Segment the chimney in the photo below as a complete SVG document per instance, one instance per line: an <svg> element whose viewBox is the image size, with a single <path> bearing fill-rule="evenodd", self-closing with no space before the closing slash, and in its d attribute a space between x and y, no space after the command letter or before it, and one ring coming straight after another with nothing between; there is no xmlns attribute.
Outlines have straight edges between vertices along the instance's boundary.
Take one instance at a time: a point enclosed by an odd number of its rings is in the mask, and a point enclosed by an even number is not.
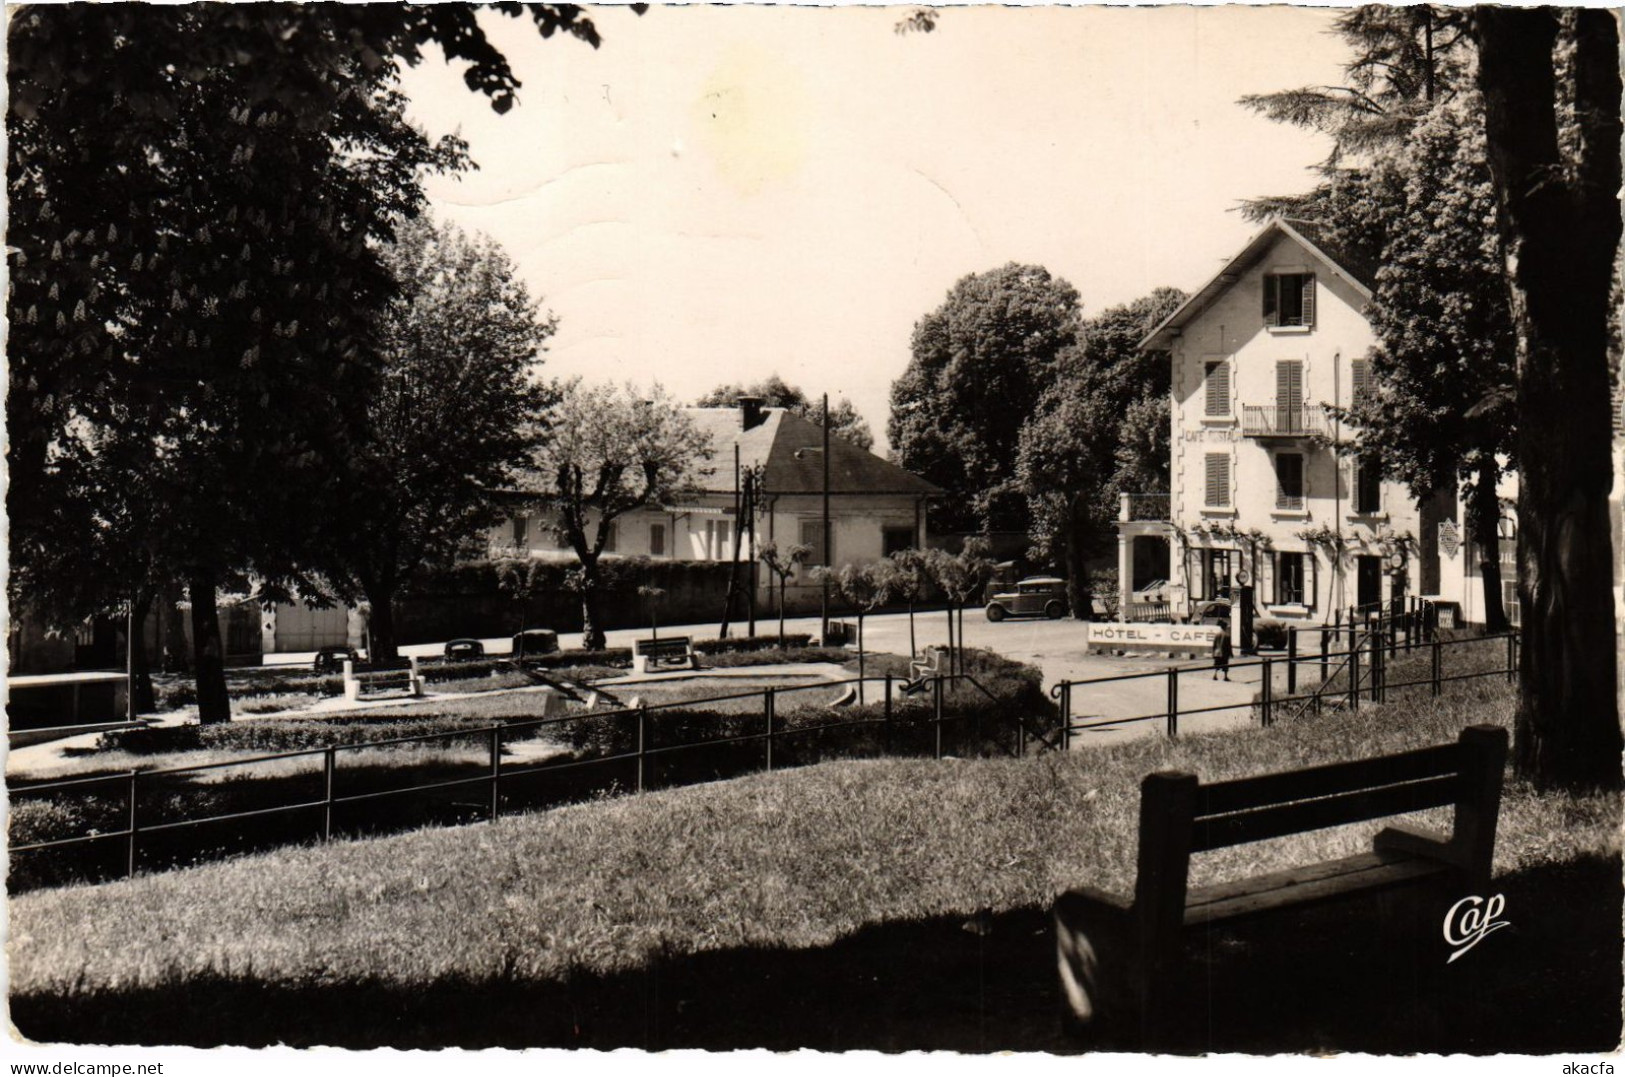
<svg viewBox="0 0 1625 1077"><path fill-rule="evenodd" d="M754 396L741 396L735 399L741 415L741 430L749 430L762 424L766 418L763 406L763 398Z"/></svg>

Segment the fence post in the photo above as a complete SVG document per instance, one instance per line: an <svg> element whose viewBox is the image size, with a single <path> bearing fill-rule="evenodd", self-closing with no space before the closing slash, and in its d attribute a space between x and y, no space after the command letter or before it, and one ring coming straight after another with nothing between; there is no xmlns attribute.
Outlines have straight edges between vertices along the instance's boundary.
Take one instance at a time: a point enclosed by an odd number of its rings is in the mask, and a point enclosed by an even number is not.
<svg viewBox="0 0 1625 1077"><path fill-rule="evenodd" d="M1509 684L1516 682L1517 662L1517 637L1515 633L1509 632L1506 637L1507 664L1506 673L1506 679Z"/></svg>
<svg viewBox="0 0 1625 1077"><path fill-rule="evenodd" d="M1442 694L1442 650L1440 641L1435 639L1430 643L1431 655L1431 693L1435 698Z"/></svg>
<svg viewBox="0 0 1625 1077"><path fill-rule="evenodd" d="M129 773L128 792L128 822L127 877L133 877L136 869L137 853L137 826L138 771L132 769Z"/></svg>
<svg viewBox="0 0 1625 1077"><path fill-rule="evenodd" d="M893 674L887 673L884 679L884 719L889 724L892 719L893 697Z"/></svg>
<svg viewBox="0 0 1625 1077"><path fill-rule="evenodd" d="M1347 653L1347 670L1349 678L1348 703L1350 711L1357 711L1359 707L1359 679L1361 662L1360 657L1360 645L1351 628L1349 649Z"/></svg>
<svg viewBox="0 0 1625 1077"><path fill-rule="evenodd" d="M764 691L764 713L766 725L765 769L770 774L773 768L773 755L775 716L775 692L771 687ZM889 710L889 691L888 693L888 712Z"/></svg>
<svg viewBox="0 0 1625 1077"><path fill-rule="evenodd" d="M499 797L500 760L502 724L496 724L490 728L490 768L491 780L489 821L495 823L500 812Z"/></svg>
<svg viewBox="0 0 1625 1077"><path fill-rule="evenodd" d="M1062 741L1063 751L1070 751L1070 745L1072 734L1071 711L1071 695L1072 683L1064 680L1061 684L1060 706L1062 726Z"/></svg>
<svg viewBox="0 0 1625 1077"><path fill-rule="evenodd" d="M1324 685L1328 678L1329 643L1330 637L1328 632L1323 627L1320 632L1320 684Z"/></svg>
<svg viewBox="0 0 1625 1077"><path fill-rule="evenodd" d="M1289 697L1295 694L1297 686L1297 635L1298 631L1295 627L1289 629L1287 651L1287 692Z"/></svg>
<svg viewBox="0 0 1625 1077"><path fill-rule="evenodd" d="M1167 685L1167 736L1171 739L1177 738L1178 732L1178 666L1170 666L1167 671L1168 678Z"/></svg>
<svg viewBox="0 0 1625 1077"><path fill-rule="evenodd" d="M645 786L646 734L646 726L647 710L646 705L640 704L636 712L637 719L636 742L636 792L642 792Z"/></svg>
<svg viewBox="0 0 1625 1077"><path fill-rule="evenodd" d="M1273 685L1272 666L1271 659L1265 657L1262 661L1261 669L1262 673L1261 722L1261 727L1268 727L1272 725L1272 707Z"/></svg>
<svg viewBox="0 0 1625 1077"><path fill-rule="evenodd" d="M1398 635L1397 637L1398 623L1397 625L1399 603L1391 599L1389 607L1388 657L1394 657L1397 653Z"/></svg>
<svg viewBox="0 0 1625 1077"><path fill-rule="evenodd" d="M940 760L942 756L943 686L942 676L933 677L934 699L934 757Z"/></svg>
<svg viewBox="0 0 1625 1077"><path fill-rule="evenodd" d="M1382 702L1382 676L1384 657L1384 644L1383 635L1380 629L1372 636L1372 650L1370 674L1371 702Z"/></svg>
<svg viewBox="0 0 1625 1077"><path fill-rule="evenodd" d="M325 794L323 830L323 841L331 841L334 798L336 762L336 748L328 747L324 754L324 778Z"/></svg>

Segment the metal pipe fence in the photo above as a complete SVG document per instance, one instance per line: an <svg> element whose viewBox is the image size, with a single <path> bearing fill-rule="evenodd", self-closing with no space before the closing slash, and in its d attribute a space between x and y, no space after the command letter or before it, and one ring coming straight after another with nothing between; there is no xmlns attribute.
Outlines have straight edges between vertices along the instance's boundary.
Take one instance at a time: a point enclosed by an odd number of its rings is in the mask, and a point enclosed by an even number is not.
<svg viewBox="0 0 1625 1077"><path fill-rule="evenodd" d="M503 812L503 787L513 782L586 769L628 765L633 772L631 785L641 793L650 783L652 761L678 753L748 743L762 744L762 770L775 769L775 750L789 738L868 727L883 729L883 750L890 751L900 717L924 718L931 729L932 756L944 756L944 726L988 713L963 708L949 693L978 693L997 703L997 697L971 673L929 676L929 693L923 701L900 690L917 684L888 675L784 686L648 705L471 726L421 734L271 753L241 759L11 786L13 803L39 796L122 784L121 827L9 846L12 855L114 842L124 843L123 873L132 877L139 868L142 836L271 816L319 812L320 839L331 840L336 832L335 813L347 806L377 802L386 798L485 787L478 808L486 820L495 821ZM143 811L143 794L182 779L231 768L248 768L295 759L317 760L307 775L319 779L319 795L283 804L176 819L155 819L150 807ZM360 791L342 791L341 754L435 742L444 740L455 746L482 746L488 754L478 774ZM631 727L630 746L624 750L527 763L504 759L504 747L580 722L622 722ZM881 689L880 715L839 721L787 725L779 719L780 698L792 693L861 688L864 679ZM761 720L760 729L664 744L654 742L651 717L753 698L761 698L761 711L738 714L740 721ZM994 718L1012 724L1017 753L1025 751L1029 736L1052 748L1056 745L1028 727L1020 715L992 713Z"/></svg>
<svg viewBox="0 0 1625 1077"><path fill-rule="evenodd" d="M1177 738L1182 720L1222 713L1253 718L1263 727L1336 708L1355 710L1363 703L1380 703L1399 690L1425 688L1436 698L1448 684L1493 677L1517 678L1517 635L1513 633L1445 640L1410 641L1409 652L1426 652L1425 664L1419 660L1403 668L1426 664L1422 675L1398 680L1389 677L1393 634L1372 629L1356 634L1346 650L1332 650L1325 642L1336 629L1328 628L1317 651L1305 654L1289 642L1287 654L1229 661L1228 674L1257 671L1257 691L1250 700L1189 707L1181 703L1181 679L1218 675L1211 663L1176 665L1143 672L1058 682L1051 690L1060 711L1063 748L1070 748L1076 733L1160 721L1168 738ZM1123 715L1083 715L1080 721L1077 711L1106 688L1122 686L1162 677L1166 689L1131 692L1131 696L1146 697L1142 710ZM1505 639L1505 656L1494 663L1465 671L1447 672L1445 655L1475 648L1481 656ZM1163 704L1154 710L1147 706L1155 696Z"/></svg>

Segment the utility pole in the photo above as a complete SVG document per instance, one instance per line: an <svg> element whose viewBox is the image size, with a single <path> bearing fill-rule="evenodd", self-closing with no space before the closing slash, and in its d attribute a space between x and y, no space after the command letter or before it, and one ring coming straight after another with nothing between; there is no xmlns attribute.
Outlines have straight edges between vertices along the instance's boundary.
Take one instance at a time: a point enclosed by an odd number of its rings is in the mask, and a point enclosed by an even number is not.
<svg viewBox="0 0 1625 1077"><path fill-rule="evenodd" d="M822 579L821 614L821 631L820 642L826 644L829 633L829 572L833 571L831 552L829 406L827 391L823 394L821 419L822 431L822 557L825 569Z"/></svg>

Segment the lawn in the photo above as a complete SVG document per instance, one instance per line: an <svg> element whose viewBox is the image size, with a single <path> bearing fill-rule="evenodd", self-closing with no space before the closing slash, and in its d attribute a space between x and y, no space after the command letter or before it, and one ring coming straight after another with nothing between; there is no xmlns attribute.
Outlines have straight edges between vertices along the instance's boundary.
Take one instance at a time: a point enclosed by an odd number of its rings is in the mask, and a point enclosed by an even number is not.
<svg viewBox="0 0 1625 1077"><path fill-rule="evenodd" d="M11 891L113 878L126 873L131 855L141 870L159 870L331 835L376 835L434 823L456 824L498 813L531 811L625 791L690 784L836 759L905 755L1010 753L1017 737L1005 712L1022 714L1034 729L1053 724L1053 708L1038 686L1037 671L979 652L971 660L996 697L965 684L943 692L943 722L937 726L930 695L902 696L886 707L878 684L869 706L830 707L835 687L791 676L774 709L774 744L769 751L763 692L785 683L764 666L762 676L627 685L614 707L642 699L648 712L569 709L542 724L543 698L527 691L431 699L420 705L376 708L326 717L274 716L252 721L121 730L102 734L95 747L36 754L25 766L12 766ZM492 726L501 726L501 774L492 789ZM36 782L63 779L104 779L63 789L31 790ZM133 799L141 835L133 853L125 836ZM18 847L99 835L99 840L34 849ZM703 702L720 692L734 697L712 705ZM293 758L265 758L272 753L302 753Z"/></svg>
<svg viewBox="0 0 1625 1077"><path fill-rule="evenodd" d="M11 902L13 1021L31 1038L154 1043L328 1043L355 1046L773 1046L1060 1050L1044 911L1057 892L1081 882L1123 891L1132 880L1138 779L1149 770L1181 766L1212 779L1352 758L1448 740L1466 723L1507 720L1512 697L1504 683L1474 682L1438 707L1395 704L1257 731L1013 760L851 760L575 806L478 825L278 852L116 883L23 894ZM1462 1050L1596 1049L1618 1043L1619 953L1618 798L1542 796L1514 781L1507 786L1495 863L1516 925L1498 963L1489 954L1427 975L1469 977L1456 1019L1420 1027L1405 992L1387 989L1380 925L1355 918L1286 937L1331 948L1366 987L1350 999L1299 980L1320 958L1284 951L1278 925L1227 944L1247 968L1278 967L1280 983L1241 985L1241 997L1266 985L1308 1015L1283 1028L1226 995L1207 997L1204 1049L1263 1042L1277 1049ZM1216 852L1196 861L1197 883L1355 850L1379 823ZM1209 984L1238 974L1223 953L1204 958Z"/></svg>

